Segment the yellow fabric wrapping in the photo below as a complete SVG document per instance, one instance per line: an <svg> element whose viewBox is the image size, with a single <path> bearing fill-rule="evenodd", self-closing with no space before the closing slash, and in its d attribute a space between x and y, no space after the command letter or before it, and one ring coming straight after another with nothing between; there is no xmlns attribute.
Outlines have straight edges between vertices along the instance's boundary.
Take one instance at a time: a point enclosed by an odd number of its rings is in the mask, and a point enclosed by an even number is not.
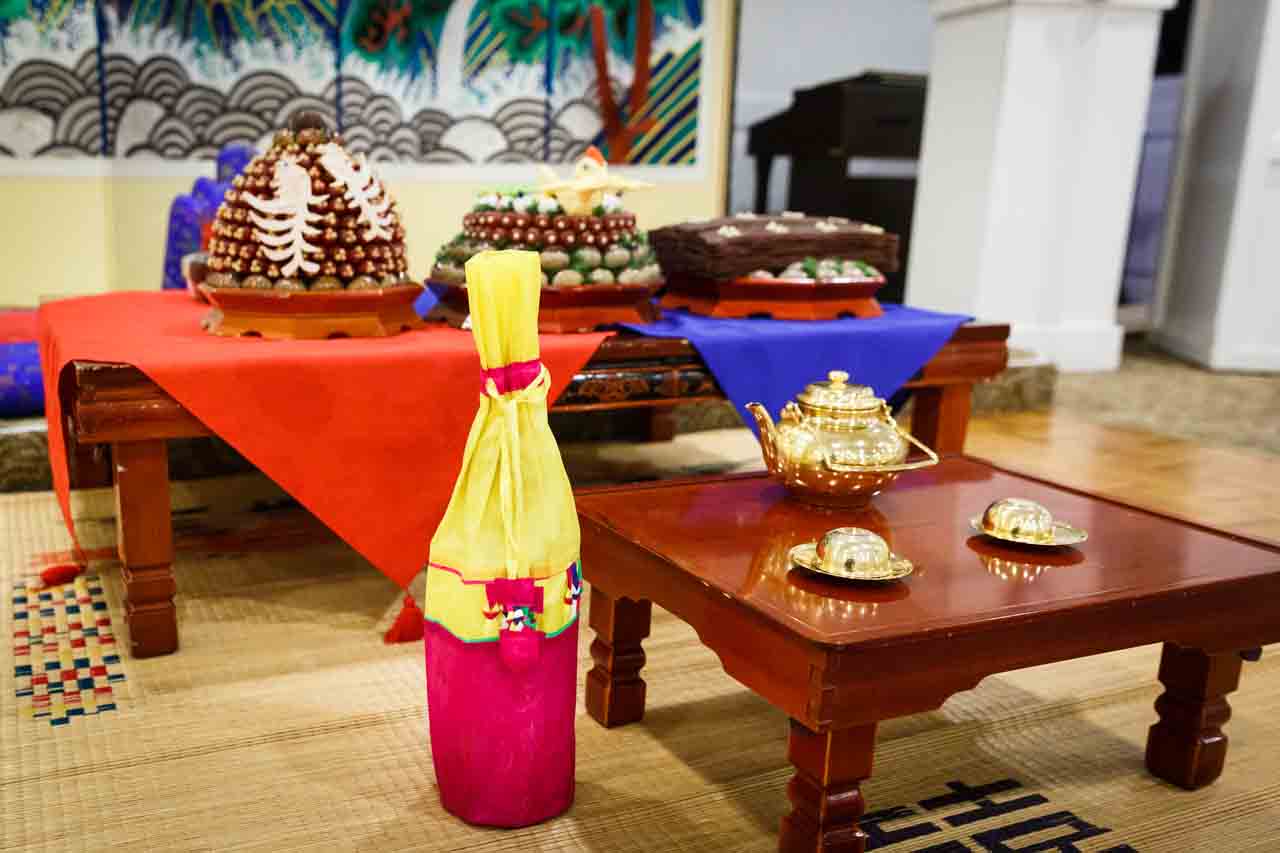
<svg viewBox="0 0 1280 853"><path fill-rule="evenodd" d="M544 588L544 612L537 618L537 630L554 635L576 616L577 607L562 603L572 582L566 572L579 556L580 532L570 484L546 415L549 375L543 366L529 386L502 392L492 378L485 380L452 497L431 544L425 616L468 642L495 639L502 623L498 616L478 618L477 606L484 610L486 580L533 578ZM481 252L465 264L473 334L484 370L539 359L537 320L541 284L538 254L524 251Z"/></svg>

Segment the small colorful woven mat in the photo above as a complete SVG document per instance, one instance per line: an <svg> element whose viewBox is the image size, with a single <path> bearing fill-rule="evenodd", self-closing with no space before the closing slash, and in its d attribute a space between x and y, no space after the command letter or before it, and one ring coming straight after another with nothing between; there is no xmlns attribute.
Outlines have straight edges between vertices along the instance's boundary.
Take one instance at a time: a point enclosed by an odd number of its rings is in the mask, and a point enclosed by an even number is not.
<svg viewBox="0 0 1280 853"><path fill-rule="evenodd" d="M13 592L16 693L20 717L46 719L53 726L65 725L73 718L117 709L114 685L125 679L101 582L97 576L83 575L69 583L41 589L38 578L30 578Z"/></svg>

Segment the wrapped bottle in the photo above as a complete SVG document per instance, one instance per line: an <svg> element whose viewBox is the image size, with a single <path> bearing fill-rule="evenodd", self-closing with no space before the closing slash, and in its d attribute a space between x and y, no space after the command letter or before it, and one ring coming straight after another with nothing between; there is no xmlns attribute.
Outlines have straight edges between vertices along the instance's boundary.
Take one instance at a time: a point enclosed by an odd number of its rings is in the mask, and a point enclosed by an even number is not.
<svg viewBox="0 0 1280 853"><path fill-rule="evenodd" d="M579 563L580 533L570 484L547 418L549 374L539 360L537 325L541 270L536 252L502 251L478 254L465 264L472 328L481 363L480 400L451 500L431 545L427 575L425 643L429 723L434 766L444 808L470 823L507 827L529 825L559 815L572 804L574 785L574 725L579 601L582 589Z"/></svg>

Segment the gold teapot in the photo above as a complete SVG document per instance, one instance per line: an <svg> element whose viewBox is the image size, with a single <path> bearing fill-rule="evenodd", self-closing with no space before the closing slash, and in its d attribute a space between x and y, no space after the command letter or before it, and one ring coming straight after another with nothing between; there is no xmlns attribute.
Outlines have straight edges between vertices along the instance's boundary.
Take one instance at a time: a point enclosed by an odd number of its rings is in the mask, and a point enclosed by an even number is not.
<svg viewBox="0 0 1280 853"><path fill-rule="evenodd" d="M937 464L938 455L898 426L885 402L867 386L848 384L849 374L839 370L829 372L827 381L813 382L783 408L777 426L761 403L746 404L758 423L764 460L769 471L800 499L822 505L847 507L863 505L895 479L899 473ZM905 462L911 444L920 448L929 458L913 462Z"/></svg>

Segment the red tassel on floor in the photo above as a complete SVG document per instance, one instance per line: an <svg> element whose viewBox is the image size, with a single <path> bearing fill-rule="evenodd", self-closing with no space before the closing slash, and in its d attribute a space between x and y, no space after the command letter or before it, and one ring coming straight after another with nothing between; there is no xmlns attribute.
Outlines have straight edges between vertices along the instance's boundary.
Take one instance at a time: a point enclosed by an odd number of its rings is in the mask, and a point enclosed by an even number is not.
<svg viewBox="0 0 1280 853"><path fill-rule="evenodd" d="M85 571L85 566L73 563L67 563L50 566L40 571L40 578L44 586L48 587L70 582Z"/></svg>
<svg viewBox="0 0 1280 853"><path fill-rule="evenodd" d="M424 639L424 616L411 594L405 594L401 611L384 636L384 642L388 644L410 642L414 642Z"/></svg>

